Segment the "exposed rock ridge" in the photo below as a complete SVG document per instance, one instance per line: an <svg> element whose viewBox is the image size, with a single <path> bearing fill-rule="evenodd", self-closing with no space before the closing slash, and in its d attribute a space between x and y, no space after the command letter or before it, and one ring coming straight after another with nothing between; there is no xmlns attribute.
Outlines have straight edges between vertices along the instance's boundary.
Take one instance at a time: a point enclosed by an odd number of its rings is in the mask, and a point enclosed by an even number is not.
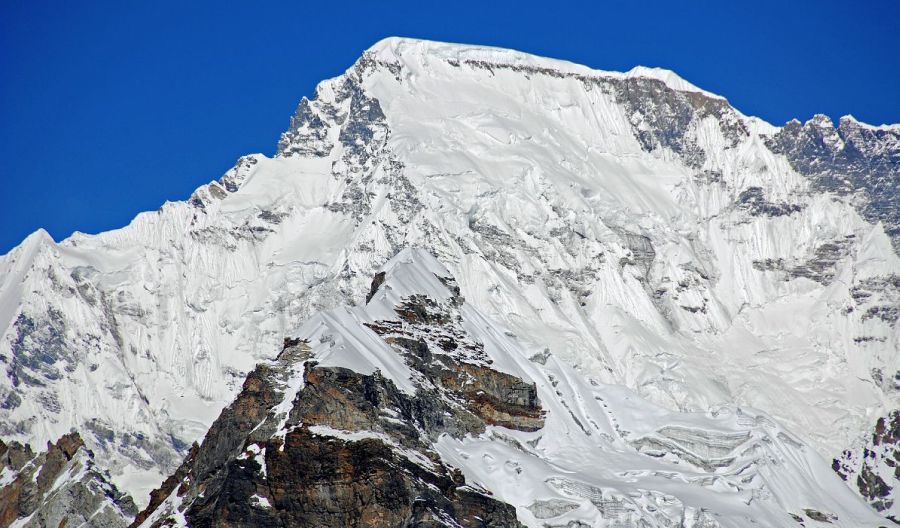
<svg viewBox="0 0 900 528"><path fill-rule="evenodd" d="M837 128L825 115L818 115L804 124L794 120L786 124L779 132L768 139L767 143L774 152L785 155L795 170L809 178L815 189L850 197L862 215L871 223L882 222L885 230L892 240L895 251L900 252L900 127L879 128L867 126L848 116L841 118Z"/></svg>
<svg viewBox="0 0 900 528"><path fill-rule="evenodd" d="M534 384L490 368L482 346L466 335L458 309L464 303L452 278L432 276L433 286L445 290L434 299L422 294L404 295L404 285L392 281L391 272L376 274L369 298L383 291L373 304L390 302L399 294L394 319L374 321L367 325L407 362L414 375L415 393L410 395L376 370L370 375L339 366L321 366L307 339L287 339L276 360L261 364L249 375L237 399L218 418L200 446L188 456L178 471L155 493L150 507L139 515L134 526L165 526L173 518L197 526L519 526L514 509L467 484L460 471L444 463L430 445L445 433L457 437L484 432L486 424L533 431L544 424Z"/></svg>
<svg viewBox="0 0 900 528"><path fill-rule="evenodd" d="M19 520L18 526L25 528L55 528L67 526L88 526L100 528L125 527L136 512L134 504L129 496L120 492L109 481L109 476L96 467L93 453L85 447L81 437L75 432L62 437L54 444L49 443L45 452L35 454L27 444L0 442L0 527L6 527Z"/></svg>

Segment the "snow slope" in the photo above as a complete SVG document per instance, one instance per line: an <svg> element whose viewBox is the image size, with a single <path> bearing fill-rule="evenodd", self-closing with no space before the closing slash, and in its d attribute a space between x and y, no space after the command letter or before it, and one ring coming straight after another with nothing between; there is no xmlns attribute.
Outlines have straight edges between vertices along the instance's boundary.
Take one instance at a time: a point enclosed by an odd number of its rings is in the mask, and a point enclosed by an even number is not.
<svg viewBox="0 0 900 528"><path fill-rule="evenodd" d="M489 497L512 506L519 521L528 527L561 526L688 526L719 527L821 525L857 527L882 525L883 520L849 489L814 450L759 411L728 404L706 412L679 413L657 407L621 385L607 385L568 366L551 353L524 349L510 332L461 299L453 278L427 250L405 249L387 263L367 305L316 314L276 361L266 362L206 438L192 462L183 467L184 476L140 526L190 525L225 520L237 525L356 525L355 520L379 518L385 526L404 495L387 497L352 487L359 482L366 489L376 466L389 459L393 475L413 471L422 480L441 473L444 463L461 470L466 481L456 480L456 489L484 490ZM488 420L469 399L471 393L457 387L445 367L478 373L492 397L512 396L503 387L533 387L540 412L538 424L517 403L506 407L508 422L458 431L467 409ZM341 445L351 453L332 477L328 467L295 475L284 467L304 457L303 441L311 451ZM466 526L465 503L443 508L423 490L407 499L433 509L438 526ZM272 397L264 379L281 377L285 371L294 372L288 379L308 379L308 384ZM408 369L373 369L370 360L358 353L361 342L383 361L405 362ZM233 438L241 431L249 431L216 464L209 461L222 453L223 438ZM259 417L237 430L228 418L232 412ZM336 381L354 379L336 366L367 376L362 383ZM328 412L332 395L340 395L341 412ZM264 401L274 410L246 411ZM427 398L429 411L421 411L416 398ZM439 421L440 409L453 409L452 416ZM379 483L392 489L402 486L396 479ZM289 360L294 346L308 351ZM340 476L359 463L349 481ZM513 526L495 518L490 526ZM323 504L331 513L315 517ZM387 447L393 454L385 456L376 445ZM392 396L392 385L404 393ZM356 404L367 411L357 416Z"/></svg>
<svg viewBox="0 0 900 528"><path fill-rule="evenodd" d="M527 350L548 349L555 361L603 383L626 386L659 412L706 412L735 404L762 410L828 460L859 440L879 417L898 407L898 258L883 227L861 217L855 197L817 188L769 143L782 130L737 112L723 98L702 92L670 72L645 69L616 74L506 50L388 38L373 47L344 75L321 83L313 100L302 100L275 157L245 156L221 180L202 187L189 199L138 215L128 227L97 235L76 234L58 244L39 231L0 260L0 358L8 374L0 380L0 437L41 443L78 428L89 447L109 461L116 483L142 503L194 440L201 438L253 365L274 355L314 312L364 300L373 269L407 246L423 247L437 255L457 279L469 303L513 332Z"/></svg>

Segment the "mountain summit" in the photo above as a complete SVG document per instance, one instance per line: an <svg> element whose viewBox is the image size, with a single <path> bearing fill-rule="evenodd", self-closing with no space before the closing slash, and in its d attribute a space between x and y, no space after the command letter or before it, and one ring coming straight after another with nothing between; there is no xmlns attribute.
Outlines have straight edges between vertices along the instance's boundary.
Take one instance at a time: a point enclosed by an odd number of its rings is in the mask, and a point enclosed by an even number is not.
<svg viewBox="0 0 900 528"><path fill-rule="evenodd" d="M392 38L372 46L344 75L320 83L314 97L302 99L272 158L251 154L187 199L138 216L122 229L94 235L77 234L57 244L40 231L0 259L0 438L41 446L76 431L110 482L133 497L138 507L216 524L232 486L263 485L250 459L273 456L290 436L281 420L296 428L298 447L371 456L388 465L398 463L441 490L423 511L464 524L470 499L510 521L536 526L609 518L614 507L619 524L689 522L696 526L742 526L755 517L850 526L878 525L878 516L900 516L895 502L897 441L891 413L900 407L900 261L898 257L900 128L818 118L772 127L664 70L638 68L626 73L605 72L508 50ZM318 368L325 383L361 384L388 396L360 409L369 421L350 424L297 407ZM528 402L520 424L496 385L482 390L489 405L455 384L464 370L481 382L492 377L479 368L515 377ZM460 424L435 425L424 413L391 414L422 403L420 391L434 391ZM188 477L222 493L202 504L194 490L171 494ZM566 447L609 469L595 475L572 476L578 459ZM457 358L434 336L442 333L480 353ZM392 481L414 499L431 488L414 479ZM514 488L500 487L501 475L541 475ZM410 502L383 503L390 515L413 515ZM281 512L281 495L258 494ZM269 387L247 404L254 382ZM388 428L391 416L404 424L401 433ZM447 376L433 371L447 355ZM269 424L254 437L250 422ZM400 339L426 343L408 350ZM228 426L221 450L212 448Z"/></svg>

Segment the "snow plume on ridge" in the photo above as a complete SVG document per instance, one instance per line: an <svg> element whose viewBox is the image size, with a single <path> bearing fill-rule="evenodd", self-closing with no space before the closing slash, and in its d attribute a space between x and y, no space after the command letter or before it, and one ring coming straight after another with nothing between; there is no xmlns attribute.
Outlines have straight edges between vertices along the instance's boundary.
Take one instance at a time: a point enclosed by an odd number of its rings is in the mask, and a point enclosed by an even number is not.
<svg viewBox="0 0 900 528"><path fill-rule="evenodd" d="M877 420L900 406L898 336L900 262L892 246L897 199L891 185L899 146L893 129L864 127L845 119L837 128L797 123L777 128L739 113L723 99L686 86L665 72L610 73L506 50L388 38L365 53L345 74L320 83L314 98L302 100L273 157L247 155L220 179L200 188L188 199L139 216L122 229L96 235L77 234L57 244L39 232L0 260L0 363L0 437L43 445L75 429L110 470L116 484L144 506L149 491L174 470L194 440L200 440L258 363L272 359L304 327L335 339L318 344L336 359L354 349L372 372L391 370L412 384L416 375L383 353L370 334L346 333L368 317L381 320L410 287L429 284L439 296L436 279L397 284L397 294L375 289L370 312L356 308L371 294L371 273L406 247L422 248L436 256L466 294L467 306L502 326L527 348L608 385L622 385L666 412L708 413L725 405L761 409L829 460L866 443ZM479 333L474 314L466 323L488 352L505 344L504 334ZM644 445L679 453L675 440L656 439ZM666 429L684 443L696 433Z"/></svg>

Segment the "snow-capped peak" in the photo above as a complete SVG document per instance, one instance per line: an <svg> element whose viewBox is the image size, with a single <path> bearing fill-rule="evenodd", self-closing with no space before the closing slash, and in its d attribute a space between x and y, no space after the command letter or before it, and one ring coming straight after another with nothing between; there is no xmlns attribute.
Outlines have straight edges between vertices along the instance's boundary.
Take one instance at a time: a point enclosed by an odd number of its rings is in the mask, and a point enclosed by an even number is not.
<svg viewBox="0 0 900 528"><path fill-rule="evenodd" d="M848 114L841 117L839 121L841 123L845 122L857 125L857 126L871 130L877 131L900 132L900 123L894 124L889 124L873 125L860 121L850 114Z"/></svg>
<svg viewBox="0 0 900 528"><path fill-rule="evenodd" d="M615 401L625 416L632 397L675 413L739 406L761 409L828 459L844 451L900 400L897 384L900 260L890 246L900 235L895 185L898 145L886 134L853 134L845 143L864 141L866 149L845 149L818 128L792 125L776 131L735 111L723 98L697 97L675 77L659 70L610 73L509 50L390 38L374 46L346 74L322 83L314 99L302 100L274 158L253 155L188 199L139 216L126 228L51 244L40 233L0 260L0 314L8 323L0 339L0 436L39 444L75 429L109 467L115 481L141 501L207 429L256 364L276 357L288 337L306 339L323 366L345 366L369 374L384 372L407 395L415 393L415 375L366 325L422 315L415 307L398 315L398 303L415 294L459 312L454 285L444 280L451 271L465 295L467 323L499 370L516 374L504 364L512 335L538 364L549 357L600 383L631 387L636 394ZM560 392L577 381L554 374ZM472 308L497 322L482 325ZM383 281L372 288L372 274L380 268Z"/></svg>
<svg viewBox="0 0 900 528"><path fill-rule="evenodd" d="M674 90L700 93L709 97L722 99L722 97L702 89L690 83L671 70L655 67L636 66L627 72L606 71L592 68L567 61L539 56L504 48L449 43L400 37L388 37L374 44L368 51L376 59L387 62L403 63L407 61L426 62L430 60L439 60L455 62L476 61L492 64L550 70L565 74L573 74L620 79L631 78L643 78L659 80Z"/></svg>
<svg viewBox="0 0 900 528"><path fill-rule="evenodd" d="M830 117L824 114L816 114L804 124L814 126L821 128L834 128L833 122Z"/></svg>
<svg viewBox="0 0 900 528"><path fill-rule="evenodd" d="M702 89L687 81L671 70L655 67L636 66L623 75L627 78L647 78L660 80L669 87L679 91L700 93L709 97L724 99L722 97Z"/></svg>

